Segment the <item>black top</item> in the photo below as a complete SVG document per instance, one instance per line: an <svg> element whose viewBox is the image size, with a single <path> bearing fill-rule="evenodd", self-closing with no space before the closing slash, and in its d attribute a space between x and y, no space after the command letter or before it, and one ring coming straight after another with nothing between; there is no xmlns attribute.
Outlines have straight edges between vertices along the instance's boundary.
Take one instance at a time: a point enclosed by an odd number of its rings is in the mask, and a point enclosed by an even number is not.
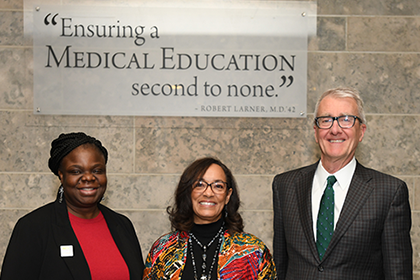
<svg viewBox="0 0 420 280"><path fill-rule="evenodd" d="M65 201L61 203L57 201L43 206L21 218L15 226L4 259L0 279L5 280L19 279L32 280L42 279L47 280L91 280L90 271L80 245L71 226ZM141 280L144 266L140 246L133 225L128 218L100 204L98 206L106 221L111 234L129 269L131 280ZM60 256L60 246L71 246L73 250L73 257Z"/></svg>
<svg viewBox="0 0 420 280"><path fill-rule="evenodd" d="M223 224L223 217L216 222L208 224L194 224L194 225L191 231L194 235L200 242L203 245L207 245L214 237L219 231ZM207 249L207 253L205 275L207 276L212 263L215 256L216 255L215 263L214 264L211 275L211 279L217 279L218 261L218 253L215 252L219 242L219 237L217 237ZM198 280L199 280L202 274L203 250L199 244L191 237L197 275ZM190 245L188 243L187 258L184 270L181 279L184 280L194 279L194 273L191 255Z"/></svg>

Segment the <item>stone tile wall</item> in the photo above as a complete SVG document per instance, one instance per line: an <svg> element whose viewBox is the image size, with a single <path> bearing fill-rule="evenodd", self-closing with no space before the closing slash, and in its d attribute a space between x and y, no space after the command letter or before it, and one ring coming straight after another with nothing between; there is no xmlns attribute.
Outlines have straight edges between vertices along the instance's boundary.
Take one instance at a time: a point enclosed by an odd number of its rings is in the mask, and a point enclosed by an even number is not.
<svg viewBox="0 0 420 280"><path fill-rule="evenodd" d="M409 187L413 218L412 237L414 252L414 279L420 279L420 91L420 0L349 1L341 0L318 0L317 37L310 39L308 59L308 115L306 119L218 118L79 116L36 116L32 114L32 42L23 36L23 0L0 0L0 241L0 259L2 259L12 230L17 219L32 210L54 199L59 182L47 167L50 142L62 132L83 131L100 139L109 150L110 156L108 167L109 181L105 204L130 217L134 224L145 255L154 240L170 229L165 209L171 202L171 196L181 172L194 159L204 156L217 156L231 168L239 183L245 229L263 239L271 249L272 242L272 211L271 182L275 174L315 162L319 156L319 151L314 141L312 125L314 107L317 97L326 89L342 85L355 87L360 90L366 104L368 128L364 141L358 147L357 158L362 164L396 176L406 181Z"/></svg>

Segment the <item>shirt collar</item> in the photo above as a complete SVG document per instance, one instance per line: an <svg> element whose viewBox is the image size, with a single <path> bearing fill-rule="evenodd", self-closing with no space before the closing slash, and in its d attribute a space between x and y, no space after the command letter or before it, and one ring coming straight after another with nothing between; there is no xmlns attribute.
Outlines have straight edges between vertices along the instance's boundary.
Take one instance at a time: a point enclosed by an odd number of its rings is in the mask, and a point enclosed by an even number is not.
<svg viewBox="0 0 420 280"><path fill-rule="evenodd" d="M343 190L349 189L348 188L352 179L352 177L356 168L356 161L354 156L353 159L345 166L335 173L331 174L326 171L322 165L321 161L320 160L315 174L315 177L318 182L318 186L320 186L325 187L326 181L329 176L333 175L336 177L337 181L336 185L337 185Z"/></svg>

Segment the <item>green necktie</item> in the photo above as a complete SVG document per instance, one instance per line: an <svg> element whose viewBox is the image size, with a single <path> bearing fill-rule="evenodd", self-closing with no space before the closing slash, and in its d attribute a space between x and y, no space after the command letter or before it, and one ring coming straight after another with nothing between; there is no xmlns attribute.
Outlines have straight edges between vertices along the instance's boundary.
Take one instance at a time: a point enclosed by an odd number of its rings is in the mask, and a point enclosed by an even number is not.
<svg viewBox="0 0 420 280"><path fill-rule="evenodd" d="M319 210L318 214L317 225L317 239L316 243L320 259L322 260L323 257L332 237L334 229L334 193L333 186L336 181L335 176L329 176L327 179L327 185L322 196Z"/></svg>

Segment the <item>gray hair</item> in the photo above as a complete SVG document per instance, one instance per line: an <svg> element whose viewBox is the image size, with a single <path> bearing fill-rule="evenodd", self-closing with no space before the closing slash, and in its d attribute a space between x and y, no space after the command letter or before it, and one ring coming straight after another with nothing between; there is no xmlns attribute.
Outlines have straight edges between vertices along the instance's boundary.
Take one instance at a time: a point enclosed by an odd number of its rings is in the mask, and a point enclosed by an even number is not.
<svg viewBox="0 0 420 280"><path fill-rule="evenodd" d="M327 90L327 91L323 93L317 102L315 108L315 118L317 115L320 102L326 97L329 96L336 98L353 98L356 102L358 110L358 116L362 121L362 123L366 124L367 122L365 117L364 108L364 104L362 98L360 97L360 93L357 89L345 87L338 87L336 88Z"/></svg>

